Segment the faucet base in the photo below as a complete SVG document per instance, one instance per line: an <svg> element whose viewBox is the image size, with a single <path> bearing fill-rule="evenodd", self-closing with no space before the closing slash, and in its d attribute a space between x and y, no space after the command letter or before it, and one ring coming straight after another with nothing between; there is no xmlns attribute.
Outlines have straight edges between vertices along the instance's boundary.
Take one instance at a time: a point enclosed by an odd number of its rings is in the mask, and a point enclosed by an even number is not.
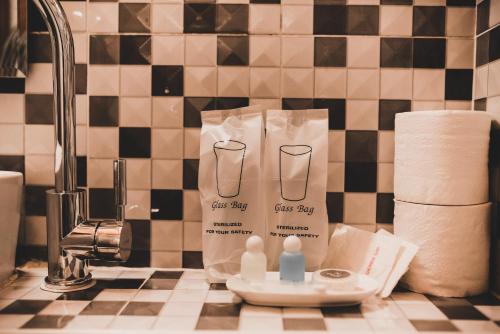
<svg viewBox="0 0 500 334"><path fill-rule="evenodd" d="M50 282L49 278L45 277L40 287L43 290L51 292L70 292L84 290L94 286L96 284L96 280L92 278L91 274L89 274L83 279L71 282L64 281L59 284L57 283Z"/></svg>

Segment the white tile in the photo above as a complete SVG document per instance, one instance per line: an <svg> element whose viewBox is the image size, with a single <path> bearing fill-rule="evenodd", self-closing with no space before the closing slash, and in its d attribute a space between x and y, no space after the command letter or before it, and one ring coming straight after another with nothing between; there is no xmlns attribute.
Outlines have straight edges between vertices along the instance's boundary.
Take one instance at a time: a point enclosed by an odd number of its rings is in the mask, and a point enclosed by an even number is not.
<svg viewBox="0 0 500 334"><path fill-rule="evenodd" d="M191 302L173 302L170 300L163 308L160 313L160 317L165 316L176 316L174 317L187 316L198 317L201 311L203 305L203 301Z"/></svg>
<svg viewBox="0 0 500 334"><path fill-rule="evenodd" d="M368 193L344 193L344 222L348 223L369 224L375 224L376 214L376 194Z"/></svg>
<svg viewBox="0 0 500 334"><path fill-rule="evenodd" d="M175 288L176 291L185 290L185 293L181 293L177 295L174 299L176 299L180 296L189 296L189 298L194 298L193 295L196 298L203 296L207 296L206 292L196 292L196 290L200 290L207 291L209 290L210 285L206 279L197 279L182 278L178 282ZM206 298L205 301L206 303Z"/></svg>
<svg viewBox="0 0 500 334"><path fill-rule="evenodd" d="M184 128L184 159L199 159L200 153L199 155L200 132L200 128Z"/></svg>
<svg viewBox="0 0 500 334"><path fill-rule="evenodd" d="M490 112L496 113L497 115L500 114L500 96L495 96L497 97L489 97L487 100L487 111Z"/></svg>
<svg viewBox="0 0 500 334"><path fill-rule="evenodd" d="M394 131L378 131L378 162L394 162Z"/></svg>
<svg viewBox="0 0 500 334"><path fill-rule="evenodd" d="M474 36L475 26L475 8L463 7L446 7L446 36Z"/></svg>
<svg viewBox="0 0 500 334"><path fill-rule="evenodd" d="M314 73L312 68L282 68L282 81L281 85L282 89L282 97L289 97L302 98L313 97Z"/></svg>
<svg viewBox="0 0 500 334"><path fill-rule="evenodd" d="M416 111L435 110L439 110L444 109L445 106L444 101L414 101L416 100L412 101L412 111Z"/></svg>
<svg viewBox="0 0 500 334"><path fill-rule="evenodd" d="M397 304L407 318L411 320L447 320L446 315L441 312L435 305L428 301L425 302L421 301L396 301Z"/></svg>
<svg viewBox="0 0 500 334"><path fill-rule="evenodd" d="M121 65L120 68L120 96L151 96L151 66L137 65Z"/></svg>
<svg viewBox="0 0 500 334"><path fill-rule="evenodd" d="M363 36L349 36L347 43L347 66L351 68L378 68L380 65L380 42L379 37Z"/></svg>
<svg viewBox="0 0 500 334"><path fill-rule="evenodd" d="M490 65L486 64L475 69L474 73L475 77L474 84L475 82L475 99L479 99L482 98L487 97L488 93L488 74L489 66Z"/></svg>
<svg viewBox="0 0 500 334"><path fill-rule="evenodd" d="M77 125L76 128L76 152L77 156L86 156L87 154L87 129L86 125Z"/></svg>
<svg viewBox="0 0 500 334"><path fill-rule="evenodd" d="M87 59L88 49L87 41L88 37L87 33L83 32L81 33L73 33L74 46L75 52L75 63L83 63L83 64L87 63Z"/></svg>
<svg viewBox="0 0 500 334"><path fill-rule="evenodd" d="M184 231L183 234L184 241L183 242L183 250L190 251L202 251L202 227L201 222L192 222L184 221L183 224Z"/></svg>
<svg viewBox="0 0 500 334"><path fill-rule="evenodd" d="M449 101L445 101L445 108L451 110L471 110L472 108L472 101L461 101L455 100L457 101L451 100L447 100Z"/></svg>
<svg viewBox="0 0 500 334"><path fill-rule="evenodd" d="M445 72L445 70L437 69L415 69L413 77L413 99L420 100L444 100Z"/></svg>
<svg viewBox="0 0 500 334"><path fill-rule="evenodd" d="M251 35L249 41L249 62L251 66L280 66L281 54L281 44L280 37L276 36L255 36Z"/></svg>
<svg viewBox="0 0 500 334"><path fill-rule="evenodd" d="M151 251L150 255L151 257L151 266L159 268L178 268L182 267L182 251Z"/></svg>
<svg viewBox="0 0 500 334"><path fill-rule="evenodd" d="M254 97L265 98L276 98L280 96L280 89L281 73L279 68L273 68L252 67L250 70L250 96Z"/></svg>
<svg viewBox="0 0 500 334"><path fill-rule="evenodd" d="M54 184L54 157L51 155L25 155L25 179L27 184L40 185L50 185Z"/></svg>
<svg viewBox="0 0 500 334"><path fill-rule="evenodd" d="M38 246L47 246L46 219L44 216L27 216L24 220L24 237L23 244L27 245Z"/></svg>
<svg viewBox="0 0 500 334"><path fill-rule="evenodd" d="M299 37L293 37L283 36L281 39L282 47L281 45L282 66L287 67L313 67L314 63L314 40L313 36Z"/></svg>
<svg viewBox="0 0 500 334"><path fill-rule="evenodd" d="M379 163L377 170L377 192L386 193L390 193L394 192L394 165L391 163Z"/></svg>
<svg viewBox="0 0 500 334"><path fill-rule="evenodd" d="M401 6L398 5L394 6L380 6L380 29L381 35L388 36L412 36L412 21L413 13L412 6Z"/></svg>
<svg viewBox="0 0 500 334"><path fill-rule="evenodd" d="M182 189L182 179L183 171L182 160L166 160L152 159L152 185L154 189Z"/></svg>
<svg viewBox="0 0 500 334"><path fill-rule="evenodd" d="M371 328L367 320L362 318L325 318L324 320L328 330L335 333L364 333L362 332L371 333Z"/></svg>
<svg viewBox="0 0 500 334"><path fill-rule="evenodd" d="M54 154L55 149L54 136L54 125L25 125L25 154Z"/></svg>
<svg viewBox="0 0 500 334"><path fill-rule="evenodd" d="M146 289L142 289L137 292L137 293L133 298L132 300L138 302L166 302L169 298L171 294L171 290L156 290Z"/></svg>
<svg viewBox="0 0 500 334"><path fill-rule="evenodd" d="M452 320L452 322L461 332L468 333L482 334L495 333L499 333L499 327L495 323L491 321L479 320Z"/></svg>
<svg viewBox="0 0 500 334"><path fill-rule="evenodd" d="M22 287L12 286L8 286L0 290L0 299L18 299L22 298L22 296L34 289L32 287ZM39 288L35 287L34 290Z"/></svg>
<svg viewBox="0 0 500 334"><path fill-rule="evenodd" d="M126 210L125 214L127 219L150 219L151 203L151 198L149 190L127 190L127 201Z"/></svg>
<svg viewBox="0 0 500 334"><path fill-rule="evenodd" d="M177 304L186 302L187 303L203 303L208 293L208 288L202 289L190 290L186 289L182 290L174 290L169 301L169 304L173 303ZM198 280L200 281L199 284L203 280Z"/></svg>
<svg viewBox="0 0 500 334"><path fill-rule="evenodd" d="M88 187L97 188L113 188L113 159L87 159L87 179Z"/></svg>
<svg viewBox="0 0 500 334"><path fill-rule="evenodd" d="M183 97L153 97L152 104L152 123L153 127L158 128L162 127L165 128L182 128L183 124Z"/></svg>
<svg viewBox="0 0 500 334"><path fill-rule="evenodd" d="M328 165L327 189L328 192L344 192L344 163L336 162L329 162Z"/></svg>
<svg viewBox="0 0 500 334"><path fill-rule="evenodd" d="M120 103L119 122L120 126L127 127L147 127L151 126L151 97L120 97Z"/></svg>
<svg viewBox="0 0 500 334"><path fill-rule="evenodd" d="M108 327L116 316L92 315L79 315L71 320L65 327L67 329L85 330L85 329L89 330L93 330L104 329Z"/></svg>
<svg viewBox="0 0 500 334"><path fill-rule="evenodd" d="M137 290L133 289L104 289L92 300L97 301L127 301L133 298L137 292Z"/></svg>
<svg viewBox="0 0 500 334"><path fill-rule="evenodd" d="M153 325L157 318L154 316L117 316L109 326L108 329L137 330L146 330L152 328Z"/></svg>
<svg viewBox="0 0 500 334"><path fill-rule="evenodd" d="M317 308L304 308L292 307L288 307L283 309L283 318L323 318L321 310Z"/></svg>
<svg viewBox="0 0 500 334"><path fill-rule="evenodd" d="M254 34L279 34L280 30L281 18L281 8L279 4L249 4L249 33Z"/></svg>
<svg viewBox="0 0 500 334"><path fill-rule="evenodd" d="M79 125L87 125L88 123L88 96L86 95L76 95L75 97L76 113L76 124Z"/></svg>
<svg viewBox="0 0 500 334"><path fill-rule="evenodd" d="M83 2L73 2L65 1L61 3L63 7L64 11L69 22L70 26L72 32L86 31L86 4Z"/></svg>
<svg viewBox="0 0 500 334"><path fill-rule="evenodd" d="M190 331L194 330L198 321L198 316L165 316L163 317L159 317L154 326L153 329L170 330L183 330Z"/></svg>
<svg viewBox="0 0 500 334"><path fill-rule="evenodd" d="M197 66L195 67L185 66L184 69L184 81L185 79L184 88L185 86L184 93L185 96L216 96L217 92L217 67L201 67Z"/></svg>
<svg viewBox="0 0 500 334"><path fill-rule="evenodd" d="M0 329L12 329L10 330L18 329L31 319L34 315L9 314L0 314Z"/></svg>
<svg viewBox="0 0 500 334"><path fill-rule="evenodd" d="M313 33L313 5L282 5L282 33L285 34L308 34L308 35Z"/></svg>
<svg viewBox="0 0 500 334"><path fill-rule="evenodd" d="M151 30L155 33L183 33L183 4L153 4L151 9L152 21Z"/></svg>
<svg viewBox="0 0 500 334"><path fill-rule="evenodd" d="M187 221L201 221L202 214L201 209L200 196L199 191L195 190L183 190L183 206L184 219Z"/></svg>
<svg viewBox="0 0 500 334"><path fill-rule="evenodd" d="M339 162L343 162L345 159L345 131L330 130L328 136L329 144L328 146L329 152L328 151L329 161Z"/></svg>
<svg viewBox="0 0 500 334"><path fill-rule="evenodd" d="M27 293L22 295L19 299L24 300L50 300L54 301L59 297L63 294L62 293L52 292L46 291L39 288L36 288L32 289Z"/></svg>
<svg viewBox="0 0 500 334"><path fill-rule="evenodd" d="M119 91L120 83L119 76L120 72L119 70L119 66L107 65L88 65L88 94L91 95L98 96L119 95Z"/></svg>
<svg viewBox="0 0 500 334"><path fill-rule="evenodd" d="M209 290L207 297L205 301L207 303L228 303L237 304L241 303L242 299L238 296L232 292L227 290L211 290L210 292Z"/></svg>
<svg viewBox="0 0 500 334"><path fill-rule="evenodd" d="M390 333L399 333L397 332L406 333L417 333L417 332L413 325L406 319L368 319L367 321L375 332Z"/></svg>
<svg viewBox="0 0 500 334"><path fill-rule="evenodd" d="M52 65L49 63L34 63L29 65L29 74L25 82L25 87L26 93L52 93L53 89L52 70Z"/></svg>
<svg viewBox="0 0 500 334"><path fill-rule="evenodd" d="M379 97L379 70L373 69L349 69L347 76L347 98L356 98L375 99Z"/></svg>
<svg viewBox="0 0 500 334"><path fill-rule="evenodd" d="M474 67L474 39L456 38L447 38L446 55L446 68L467 69Z"/></svg>
<svg viewBox="0 0 500 334"><path fill-rule="evenodd" d="M156 35L152 35L152 64L157 65L184 65L184 36Z"/></svg>
<svg viewBox="0 0 500 334"><path fill-rule="evenodd" d="M412 95L413 73L412 69L393 69L383 68L380 72L380 98L385 99L411 99Z"/></svg>
<svg viewBox="0 0 500 334"><path fill-rule="evenodd" d="M217 95L220 96L230 97L249 96L249 67L229 66L219 66L218 69L218 86Z"/></svg>
<svg viewBox="0 0 500 334"><path fill-rule="evenodd" d="M89 127L88 146L88 154L89 158L118 158L118 151L119 141L118 128L106 127Z"/></svg>
<svg viewBox="0 0 500 334"><path fill-rule="evenodd" d="M281 107L281 99L279 98L250 98L249 105L252 106L259 106L263 108L264 110L275 109L280 109Z"/></svg>
<svg viewBox="0 0 500 334"><path fill-rule="evenodd" d="M183 153L183 130L179 129L152 129L152 158L171 159L182 159Z"/></svg>
<svg viewBox="0 0 500 334"><path fill-rule="evenodd" d="M378 122L379 106L377 100L347 100L346 107L346 129L353 130L378 130Z"/></svg>
<svg viewBox="0 0 500 334"><path fill-rule="evenodd" d="M371 304L370 303L361 305L361 311L363 315L366 319L376 319L380 320L401 319L405 319L405 316L401 310L396 304L395 302L391 301L381 300L383 301L377 301L377 303Z"/></svg>
<svg viewBox="0 0 500 334"><path fill-rule="evenodd" d="M118 3L87 3L87 30L90 32L105 32L109 33L114 32L118 32Z"/></svg>
<svg viewBox="0 0 500 334"><path fill-rule="evenodd" d="M37 314L44 315L78 315L91 301L80 301L74 300L76 301L66 300L55 300L41 311Z"/></svg>
<svg viewBox="0 0 500 334"><path fill-rule="evenodd" d="M217 65L217 36L213 35L185 35L185 61L186 65L213 66Z"/></svg>
<svg viewBox="0 0 500 334"><path fill-rule="evenodd" d="M488 83L488 96L493 96L500 95L500 59L489 64Z"/></svg>
<svg viewBox="0 0 500 334"><path fill-rule="evenodd" d="M478 305L480 306L475 306L479 311L485 315L490 319L494 321L500 321L500 306L498 305L490 305L492 306L486 305Z"/></svg>
<svg viewBox="0 0 500 334"><path fill-rule="evenodd" d="M277 318L281 320L283 312L281 308L275 307L270 307L251 305L246 303L242 305L240 313L240 318Z"/></svg>
<svg viewBox="0 0 500 334"><path fill-rule="evenodd" d="M283 329L283 323L282 319L278 318L270 317L240 317L239 324L239 330L244 331L248 331L281 332Z"/></svg>
<svg viewBox="0 0 500 334"><path fill-rule="evenodd" d="M183 249L183 230L182 221L153 220L151 223L151 251L179 251Z"/></svg>
<svg viewBox="0 0 500 334"><path fill-rule="evenodd" d="M24 101L25 97L24 94L0 94L0 104L2 107L2 111L0 114L0 123L4 124L9 123L16 124L14 123L23 124L24 122L24 117L25 105Z"/></svg>
<svg viewBox="0 0 500 334"><path fill-rule="evenodd" d="M0 124L0 141L3 145L0 145L0 154L5 155L24 155L24 126L21 124Z"/></svg>
<svg viewBox="0 0 500 334"><path fill-rule="evenodd" d="M31 287L39 287L42 282L42 279L38 277L32 277L27 276L23 277L20 277L10 284L11 286L24 287L26 288ZM43 219L43 217L39 217L37 218ZM35 216L31 216L32 219ZM28 217L25 218L28 219Z"/></svg>
<svg viewBox="0 0 500 334"><path fill-rule="evenodd" d="M151 159L127 159L127 169L126 173L127 187L129 189L142 189L146 190L151 188Z"/></svg>
<svg viewBox="0 0 500 334"><path fill-rule="evenodd" d="M489 22L489 26L492 27L499 23L500 23L500 3L497 1L490 1L490 7Z"/></svg>

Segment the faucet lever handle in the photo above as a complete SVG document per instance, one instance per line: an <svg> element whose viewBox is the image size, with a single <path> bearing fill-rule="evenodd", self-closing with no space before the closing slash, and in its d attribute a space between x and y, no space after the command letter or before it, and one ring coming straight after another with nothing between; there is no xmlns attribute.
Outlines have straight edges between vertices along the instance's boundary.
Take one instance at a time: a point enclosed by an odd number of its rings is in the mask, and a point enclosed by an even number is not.
<svg viewBox="0 0 500 334"><path fill-rule="evenodd" d="M126 159L118 159L114 161L113 168L114 183L115 203L117 212L116 213L116 217L117 221L123 221L125 217L125 206L127 202L127 198L126 191L127 193L126 182Z"/></svg>

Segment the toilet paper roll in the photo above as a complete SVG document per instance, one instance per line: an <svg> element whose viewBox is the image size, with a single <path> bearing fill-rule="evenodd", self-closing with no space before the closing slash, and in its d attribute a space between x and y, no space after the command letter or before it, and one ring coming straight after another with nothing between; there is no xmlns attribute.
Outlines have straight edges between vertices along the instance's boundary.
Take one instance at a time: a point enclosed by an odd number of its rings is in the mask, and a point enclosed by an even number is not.
<svg viewBox="0 0 500 334"><path fill-rule="evenodd" d="M488 202L488 151L491 117L484 112L456 111L444 110L440 111L422 111L396 114L395 129L394 192L396 200L425 204L448 205L470 205Z"/></svg>
<svg viewBox="0 0 500 334"><path fill-rule="evenodd" d="M419 250L411 263L408 271L401 281L412 291L448 297L459 297L479 294L488 290L489 251L489 227L490 203L470 206L438 206L417 204L395 201L394 231L397 236L419 246Z"/></svg>

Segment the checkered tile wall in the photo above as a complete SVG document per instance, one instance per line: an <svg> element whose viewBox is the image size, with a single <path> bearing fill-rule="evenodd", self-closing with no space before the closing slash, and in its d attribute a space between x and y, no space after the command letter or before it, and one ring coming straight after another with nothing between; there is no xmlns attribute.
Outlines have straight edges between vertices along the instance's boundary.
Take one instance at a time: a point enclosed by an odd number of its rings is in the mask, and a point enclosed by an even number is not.
<svg viewBox="0 0 500 334"><path fill-rule="evenodd" d="M119 157L128 158L128 196L127 217L132 221L134 237L130 266L197 267L201 265L201 219L197 182L200 111L257 104L275 108L329 108L330 117L328 185L327 203L330 223L344 222L372 230L382 226L391 229L393 208L393 176L394 114L405 111L442 108L471 109L476 5L474 0L276 0L185 0L90 1L62 1L73 30L76 50L78 183L89 190L89 213L94 218L113 217L112 160ZM39 257L46 243L44 193L53 184L53 128L49 37L40 18L32 11L29 18L30 76L26 79L0 79L0 168L24 171L26 181L26 217L23 229L24 255Z"/></svg>

